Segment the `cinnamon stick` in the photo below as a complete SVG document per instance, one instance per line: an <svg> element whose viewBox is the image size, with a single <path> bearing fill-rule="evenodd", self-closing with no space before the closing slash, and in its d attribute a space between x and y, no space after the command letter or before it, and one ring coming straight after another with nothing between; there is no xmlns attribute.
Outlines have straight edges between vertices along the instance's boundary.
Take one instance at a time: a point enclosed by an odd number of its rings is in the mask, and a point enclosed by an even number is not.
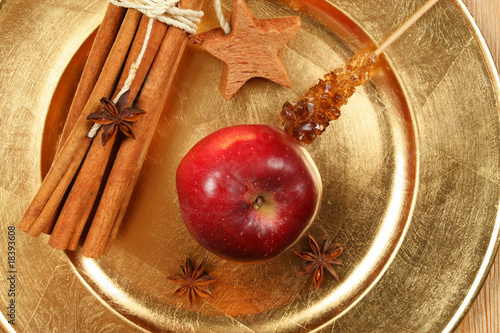
<svg viewBox="0 0 500 333"><path fill-rule="evenodd" d="M167 29L167 26L159 22L155 21L152 29L151 38L148 44L148 48L145 53L143 58L144 66L142 74L138 72L136 77L137 83L142 83L140 84L132 84L130 88L130 95L137 95L150 67L153 60L157 53ZM82 221L77 227L74 232L70 240L67 248L70 250L75 250L78 244L83 229L86 223ZM123 85L123 81L127 78L122 77L119 86ZM140 50L132 50L131 53L138 54Z"/></svg>
<svg viewBox="0 0 500 333"><path fill-rule="evenodd" d="M63 207L49 241L50 246L60 249L74 249L89 217L100 187L116 138L115 136L102 146L100 138L94 139L87 156ZM152 27L150 39L135 77L131 84L127 107L131 106L147 74L165 33L167 26L155 20ZM148 28L149 18L143 15L126 62L125 69L117 86L121 89L129 74L129 70L138 57L141 51ZM119 93L118 88L113 98ZM70 245L70 239L74 240Z"/></svg>
<svg viewBox="0 0 500 333"><path fill-rule="evenodd" d="M63 177L57 185L54 191L43 208L37 219L40 223L35 223L28 231L28 233L34 236L39 236L41 232L48 234L50 234L53 228L57 218L57 216L62 207L64 197L67 192L68 188L73 180L76 173L87 151L82 149L78 151L75 157L69 165Z"/></svg>
<svg viewBox="0 0 500 333"><path fill-rule="evenodd" d="M47 223L51 223L51 221L37 219L57 186L63 177L73 159L77 156L82 156L81 152L87 150L91 141L86 135L89 130L91 122L86 119L89 114L98 111L101 107L100 98L104 96L110 96L134 35L141 16L140 12L128 9L119 32L96 84L79 118L60 152L56 157L50 169L24 215L18 227L20 230L27 231L34 226L34 230L43 230ZM35 231L28 233L36 235ZM49 207L52 209L57 209L57 207Z"/></svg>
<svg viewBox="0 0 500 333"><path fill-rule="evenodd" d="M118 7L110 3L107 7L105 15L94 40L73 99L59 140L57 152L62 148L79 117L97 81L120 27L126 12L126 8Z"/></svg>
<svg viewBox="0 0 500 333"><path fill-rule="evenodd" d="M65 244L67 250L74 250L78 247L80 238L86 225L93 220L93 214L102 194L113 160L122 138L120 135L119 137L113 140L109 140L108 143L114 142L108 162L98 176L102 180L94 182L93 186L88 189L89 195L87 199L86 205L81 215L77 217L69 215L68 217L62 216L60 223L64 223L65 218L69 221L73 220L73 228L68 230L69 232L59 241L61 245L53 244L49 238L49 245L56 248ZM82 203L78 204L82 206Z"/></svg>
<svg viewBox="0 0 500 333"><path fill-rule="evenodd" d="M178 28L170 27L167 32L157 55L144 84L137 107L145 110L149 113L134 125L134 131L136 135L136 140L127 139L122 142L109 177L98 208L82 249L82 256L98 258L103 254L112 229L115 222L132 176L138 165L142 166L148 148L155 131L163 107L188 39L187 34ZM197 10L201 8L203 0L184 0L181 7ZM158 87L165 87L163 90Z"/></svg>
<svg viewBox="0 0 500 333"><path fill-rule="evenodd" d="M106 242L105 248L103 254L107 253L113 244L118 234L119 229L124 218L127 210L136 184L140 174L140 170L142 169L142 164L138 164L140 165L136 165L136 169L134 170L129 184L124 195L123 201L121 205L116 218L114 222L108 239Z"/></svg>
<svg viewBox="0 0 500 333"><path fill-rule="evenodd" d="M159 49L167 29L167 25L156 20L154 20L148 43L139 68L133 83L129 89L130 91L130 96L137 96L139 91L142 86L153 61ZM144 39L145 39L150 18L145 15L143 15L136 37L130 51L130 55L128 57L124 68L130 68L137 59L142 49ZM128 69L126 75L122 75L117 86L122 88L128 77Z"/></svg>
<svg viewBox="0 0 500 333"><path fill-rule="evenodd" d="M102 178L115 140L113 139L107 142L106 146L102 147L101 141L97 138L93 140L86 158L80 170L58 217L48 243L54 248L59 249L66 249L70 238L74 231L76 225L80 223L85 224L92 209L93 204L101 183ZM94 161L101 160L101 164L96 166ZM94 166L94 170L89 169Z"/></svg>
<svg viewBox="0 0 500 333"><path fill-rule="evenodd" d="M78 181L73 186L68 199L64 205L65 210L60 209L58 210L53 209L58 201L60 201L68 186L69 182L61 180L56 190L57 194L53 194L41 214L39 218L50 220L53 223L48 223L44 232L51 231L57 217L59 226L54 230L58 233L67 228L63 221L73 221L74 225L82 224L79 233L80 235L91 211L96 196L99 189L100 181L102 178L111 149L105 149L107 152L100 152L102 148L99 140L93 140L91 146L99 147L97 151L104 157L100 158L95 158L96 152L90 148L90 156L92 156L94 161L99 160L103 160L96 166L94 162L90 167L80 170L77 179L89 179L84 176L91 177L95 182L94 186L88 185L81 189L81 184L77 187ZM132 63L139 53L142 46L142 41L146 33L148 18L143 14L140 24L130 51L127 60L125 67L126 71L122 72L121 79L116 87L122 87ZM109 12L118 11L113 8L120 8L110 4L107 11L101 27L104 27L104 33L100 35L102 28L100 28L93 45L93 49L97 47L108 47L105 43L108 38L108 36L103 34L108 30L106 27L111 23L106 18ZM53 236L48 243L59 249L64 249L66 244L63 245L53 241ZM92 49L86 66L99 66L99 64L95 64L91 61L93 52ZM130 98L133 101L140 87L133 87L134 91ZM67 218L67 213L63 213L62 217L57 213L67 212L71 212L72 218ZM71 126L71 119L69 116L64 127ZM82 78L90 87L89 79L85 80L85 69ZM109 143L108 148L113 147L114 141ZM108 55L98 51L94 54ZM84 165L92 164L86 159ZM96 59L103 63L107 59ZM120 7L121 11L125 14L126 10ZM112 98L114 99L118 93L116 91ZM64 131L61 139L64 143ZM78 163L72 163L73 167L72 170L76 170L73 166ZM118 31L119 25L113 30ZM76 95L72 106L75 105L75 100L77 97ZM89 196L86 203L83 200ZM85 175L79 174L86 171ZM75 171L69 173L75 175ZM61 237L56 235L55 239ZM77 201L81 206L76 205ZM140 42L136 42L139 37ZM46 209L48 205L51 209ZM91 169L91 175L88 174ZM99 168L103 169L98 172ZM62 206L61 202L58 206ZM43 214L47 214L46 218ZM145 80L142 77L141 81ZM148 52L146 49L146 56Z"/></svg>

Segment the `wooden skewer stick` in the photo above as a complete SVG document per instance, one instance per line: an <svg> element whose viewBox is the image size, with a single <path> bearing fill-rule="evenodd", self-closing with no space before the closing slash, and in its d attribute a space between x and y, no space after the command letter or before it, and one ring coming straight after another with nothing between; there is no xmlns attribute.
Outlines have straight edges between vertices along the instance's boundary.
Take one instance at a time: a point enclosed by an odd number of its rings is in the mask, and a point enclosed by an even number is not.
<svg viewBox="0 0 500 333"><path fill-rule="evenodd" d="M284 130L297 140L308 144L312 143L318 136L322 134L331 122L340 116L340 108L346 104L358 86L362 85L370 78L372 70L376 63L376 59L398 38L425 13L436 4L439 0L429 0L387 38L375 51L359 50L356 55L346 61L343 66L325 75L324 80L319 80L317 84L311 87L307 93L298 101L294 104L287 102L283 105L281 113ZM310 129L302 127L303 122L315 124Z"/></svg>
<svg viewBox="0 0 500 333"><path fill-rule="evenodd" d="M430 0L426 3L418 10L404 23L391 34L374 52L377 57L389 46L403 34L411 26L423 15L440 0Z"/></svg>

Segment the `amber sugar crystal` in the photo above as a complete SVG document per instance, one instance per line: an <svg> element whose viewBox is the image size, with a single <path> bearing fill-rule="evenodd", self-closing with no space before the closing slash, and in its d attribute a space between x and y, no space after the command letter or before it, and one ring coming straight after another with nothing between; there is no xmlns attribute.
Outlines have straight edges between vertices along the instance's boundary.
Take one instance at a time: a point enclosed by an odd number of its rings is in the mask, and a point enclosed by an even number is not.
<svg viewBox="0 0 500 333"><path fill-rule="evenodd" d="M317 84L310 88L303 98L294 104L287 102L282 106L281 117L283 121L284 130L299 141L310 144L320 135L325 131L331 121L338 119L341 115L340 108L347 103L348 99L354 94L356 87L361 85L370 79L370 73L375 64L376 56L373 52L361 52L349 59L342 68L339 68L325 75L324 79L320 79Z"/></svg>

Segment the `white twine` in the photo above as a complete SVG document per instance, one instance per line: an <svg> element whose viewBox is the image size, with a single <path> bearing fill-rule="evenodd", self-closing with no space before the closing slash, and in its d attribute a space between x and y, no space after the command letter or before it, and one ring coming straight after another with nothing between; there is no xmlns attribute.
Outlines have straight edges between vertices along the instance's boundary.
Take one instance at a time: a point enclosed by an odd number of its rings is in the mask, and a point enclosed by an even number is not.
<svg viewBox="0 0 500 333"><path fill-rule="evenodd" d="M174 7L180 0L122 0L118 1L114 0L108 0L113 4L117 6L136 9L150 18L141 51L136 60L130 67L127 78L122 88L113 101L116 104L120 98L130 87L135 77L147 47L151 34L153 24L155 20L174 26L192 34L196 33L197 25L204 13L200 11L196 11ZM90 138L94 138L102 124L94 123L86 136Z"/></svg>
<svg viewBox="0 0 500 333"><path fill-rule="evenodd" d="M227 36L231 31L231 28L229 22L227 22L222 12L221 1L219 0L214 0L214 5L216 13L217 18L219 19L219 23L221 27L224 31Z"/></svg>
<svg viewBox="0 0 500 333"><path fill-rule="evenodd" d="M184 9L176 7L180 0L107 0L117 6L135 9L151 18L155 19L166 24L179 28L191 34L195 34L197 29L197 25L200 21L203 15L203 11L196 11L188 9Z"/></svg>

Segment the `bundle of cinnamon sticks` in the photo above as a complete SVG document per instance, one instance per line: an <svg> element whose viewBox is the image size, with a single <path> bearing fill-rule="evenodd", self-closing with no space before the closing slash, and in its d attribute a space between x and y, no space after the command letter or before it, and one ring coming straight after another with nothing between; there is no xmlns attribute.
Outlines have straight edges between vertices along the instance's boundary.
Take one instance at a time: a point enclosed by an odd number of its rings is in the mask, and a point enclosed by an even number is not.
<svg viewBox="0 0 500 333"><path fill-rule="evenodd" d="M82 254L87 257L98 258L105 254L114 241L123 218L163 108L174 76L189 36L178 28L154 20L148 43L135 77L130 86L127 108L135 104L137 108L147 111L145 115L132 125L136 140L116 135L103 146L99 137L91 138L86 136L93 123L86 117L103 109L100 98L114 99L123 86L133 63L141 52L150 18L133 9L126 9L109 4L91 49L61 135L56 156L51 167L18 226L21 230L38 237L42 232L50 235L49 244L56 249L75 250L83 239ZM200 10L203 0L182 0L181 7ZM83 235L87 225L88 233Z"/></svg>

